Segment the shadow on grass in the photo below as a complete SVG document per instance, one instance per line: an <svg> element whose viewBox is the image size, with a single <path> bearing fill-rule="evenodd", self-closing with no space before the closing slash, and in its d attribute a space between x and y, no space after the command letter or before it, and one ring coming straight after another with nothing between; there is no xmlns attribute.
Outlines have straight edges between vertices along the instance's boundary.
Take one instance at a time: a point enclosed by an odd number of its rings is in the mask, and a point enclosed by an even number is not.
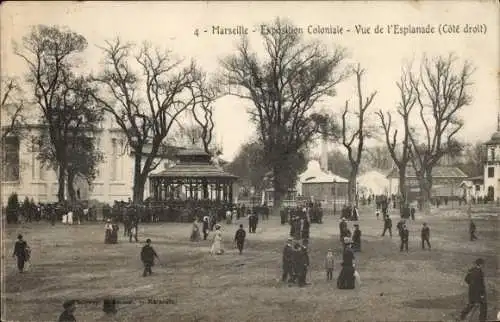
<svg viewBox="0 0 500 322"><path fill-rule="evenodd" d="M465 305L467 300L467 296L465 292L461 294L452 295L444 297L440 297L421 299L414 299L416 300L401 302L404 306L417 309L425 309L448 310L453 310L458 313L462 310ZM488 320L494 321L496 318L496 312L498 312L499 307L497 299L497 293L496 289L490 289L487 295L488 307ZM448 318L452 319L454 316L454 314L449 314Z"/></svg>
<svg viewBox="0 0 500 322"><path fill-rule="evenodd" d="M464 295L462 294L453 295L444 297L438 297L421 299L417 299L410 301L406 301L402 303L404 306L412 308L423 309L438 309L442 310L453 309L459 309L465 304Z"/></svg>

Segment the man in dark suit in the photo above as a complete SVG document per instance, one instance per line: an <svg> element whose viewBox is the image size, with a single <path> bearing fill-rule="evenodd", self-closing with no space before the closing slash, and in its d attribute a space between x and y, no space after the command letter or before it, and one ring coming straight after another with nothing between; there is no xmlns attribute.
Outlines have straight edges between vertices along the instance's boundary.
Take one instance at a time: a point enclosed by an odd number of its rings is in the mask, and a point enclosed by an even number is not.
<svg viewBox="0 0 500 322"><path fill-rule="evenodd" d="M388 231L389 231L390 236L392 237L392 219L387 215L385 216L384 217L384 227L383 231L382 236L385 236L385 232Z"/></svg>
<svg viewBox="0 0 500 322"><path fill-rule="evenodd" d="M236 232L234 240L239 251L240 256L241 255L243 250L246 233L243 227L243 224L240 224L239 228Z"/></svg>
<svg viewBox="0 0 500 322"><path fill-rule="evenodd" d="M142 247L141 254L141 261L142 261L144 265L144 269L143 276L147 276L147 274L151 275L152 273L152 269L151 269L154 264L154 259L159 257L151 245L151 239L148 238L146 241L146 245Z"/></svg>
<svg viewBox="0 0 500 322"><path fill-rule="evenodd" d="M480 314L479 315L479 321L486 321L487 315L487 307L486 292L484 280L484 274L482 268L484 264L484 260L480 258L475 261L475 266L469 270L465 278L465 282L469 285L468 296L468 303L461 313L460 319L463 321L475 305L479 305Z"/></svg>
<svg viewBox="0 0 500 322"><path fill-rule="evenodd" d="M309 264L309 256L307 251L307 247L303 245L299 245L296 249L296 257L295 268L298 280L298 284L300 288L306 285L306 280L307 272Z"/></svg>
<svg viewBox="0 0 500 322"><path fill-rule="evenodd" d="M20 273L23 273L24 271L25 262L29 260L29 249L26 241L23 240L23 236L20 234L18 235L18 239L16 242L14 247L14 251L12 257L17 257L17 266Z"/></svg>

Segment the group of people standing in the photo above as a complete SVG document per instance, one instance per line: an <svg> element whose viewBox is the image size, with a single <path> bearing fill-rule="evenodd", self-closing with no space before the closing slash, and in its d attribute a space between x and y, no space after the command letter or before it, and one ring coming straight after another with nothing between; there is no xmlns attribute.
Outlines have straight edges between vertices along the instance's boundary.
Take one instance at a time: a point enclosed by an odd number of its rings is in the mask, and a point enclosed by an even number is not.
<svg viewBox="0 0 500 322"><path fill-rule="evenodd" d="M310 218L307 216L296 216L291 218L290 223L290 235L293 239L297 240L301 240L304 245L308 245L308 243L310 235Z"/></svg>
<svg viewBox="0 0 500 322"><path fill-rule="evenodd" d="M359 224L354 224L354 229L353 233L348 227L346 220L342 217L341 220L339 224L339 230L340 240L344 245L345 246L346 245L346 241L351 244L352 244L352 248L356 251L361 251L361 235L362 233L359 227Z"/></svg>
<svg viewBox="0 0 500 322"><path fill-rule="evenodd" d="M212 243L210 247L210 254L215 255L219 255L224 254L223 239L222 233L222 229L221 225L217 224L214 226L215 230L212 240ZM236 232L234 240L236 248L237 248L240 254L242 253L246 236L246 232L244 229L242 224L240 224L239 228ZM198 225L196 220L195 220L192 227L190 239L191 241L196 242L201 240L201 238ZM209 228L208 217L205 217L202 222L203 227L202 228L204 236L204 240L206 240L209 234Z"/></svg>
<svg viewBox="0 0 500 322"><path fill-rule="evenodd" d="M301 242L290 237L285 245L283 250L282 265L283 272L282 275L282 281L290 284L297 283L301 287L306 286L306 281L307 273L309 266L309 258L307 245L301 244Z"/></svg>

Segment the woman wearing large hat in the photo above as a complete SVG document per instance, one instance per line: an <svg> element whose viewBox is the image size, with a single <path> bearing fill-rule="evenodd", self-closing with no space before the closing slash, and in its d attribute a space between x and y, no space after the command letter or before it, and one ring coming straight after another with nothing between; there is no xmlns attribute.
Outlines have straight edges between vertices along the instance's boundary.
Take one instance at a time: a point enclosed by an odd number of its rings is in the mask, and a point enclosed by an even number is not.
<svg viewBox="0 0 500 322"><path fill-rule="evenodd" d="M210 252L213 256L213 254L219 255L224 253L224 251L222 247L222 234L221 227L218 223L216 226L215 224L215 232L214 236L213 241Z"/></svg>

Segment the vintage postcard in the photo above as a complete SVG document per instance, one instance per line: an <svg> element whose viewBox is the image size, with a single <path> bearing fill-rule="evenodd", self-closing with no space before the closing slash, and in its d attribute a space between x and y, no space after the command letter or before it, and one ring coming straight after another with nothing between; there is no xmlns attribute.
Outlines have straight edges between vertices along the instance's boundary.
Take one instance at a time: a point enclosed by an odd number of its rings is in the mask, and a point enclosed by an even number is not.
<svg viewBox="0 0 500 322"><path fill-rule="evenodd" d="M0 6L1 200L1 317L2 321L335 321L500 321L498 263L500 196L499 2L495 1L154 1L78 2L6 1Z"/></svg>

